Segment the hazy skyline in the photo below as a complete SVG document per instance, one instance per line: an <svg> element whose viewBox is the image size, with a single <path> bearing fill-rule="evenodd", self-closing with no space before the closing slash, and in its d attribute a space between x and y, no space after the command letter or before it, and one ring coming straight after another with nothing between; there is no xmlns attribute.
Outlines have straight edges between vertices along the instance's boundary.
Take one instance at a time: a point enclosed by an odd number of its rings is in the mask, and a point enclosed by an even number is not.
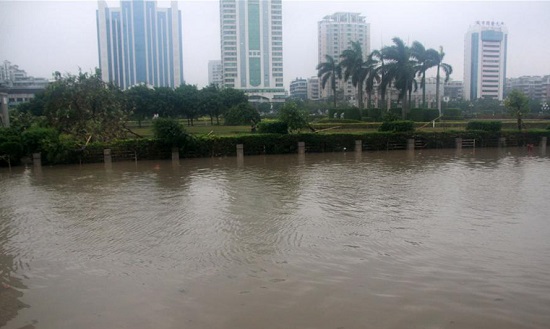
<svg viewBox="0 0 550 329"><path fill-rule="evenodd" d="M283 0L284 76L286 90L291 81L298 77L307 78L316 75L317 55L317 24L323 17L340 11L361 13L371 25L371 49L378 49L383 45L390 45L392 37L399 37L410 44L416 39L429 49L443 47L446 54L445 61L454 67L453 80L462 80L464 61L464 36L470 25L479 20L504 22L509 31L507 77L550 74L550 20L547 16L550 11L550 1L493 1L489 2L469 1L344 1ZM50 78L53 71L76 74L79 68L88 72L99 66L97 43L96 16L97 1L46 1L0 0L0 60L8 60L25 70L31 76ZM217 0L181 1L177 2L182 14L184 78L186 82L201 87L208 83L208 61L220 59L219 10ZM166 7L170 2L159 1L159 6ZM107 1L111 6L118 6L118 1ZM428 76L436 75L429 71Z"/></svg>

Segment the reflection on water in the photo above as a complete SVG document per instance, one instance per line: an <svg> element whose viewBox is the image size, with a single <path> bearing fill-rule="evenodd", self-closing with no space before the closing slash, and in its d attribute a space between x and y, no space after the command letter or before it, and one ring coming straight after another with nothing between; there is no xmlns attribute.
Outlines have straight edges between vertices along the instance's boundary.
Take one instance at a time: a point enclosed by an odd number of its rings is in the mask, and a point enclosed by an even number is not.
<svg viewBox="0 0 550 329"><path fill-rule="evenodd" d="M14 328L295 328L545 328L550 321L550 225L547 219L550 206L546 199L550 189L550 159L541 153L529 154L521 148L474 150L432 150L412 152L343 153L199 159L173 161L151 161L59 167L0 169L0 327Z"/></svg>

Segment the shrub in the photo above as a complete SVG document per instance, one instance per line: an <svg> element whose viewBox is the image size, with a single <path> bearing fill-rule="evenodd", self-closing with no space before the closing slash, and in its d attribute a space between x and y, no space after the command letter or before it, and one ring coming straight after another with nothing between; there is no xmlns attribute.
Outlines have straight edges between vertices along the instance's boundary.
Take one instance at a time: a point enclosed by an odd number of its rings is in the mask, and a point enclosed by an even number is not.
<svg viewBox="0 0 550 329"><path fill-rule="evenodd" d="M387 114L396 116L397 117L401 119L403 117L402 110L403 112L402 108L390 108L389 110L388 108Z"/></svg>
<svg viewBox="0 0 550 329"><path fill-rule="evenodd" d="M360 109L355 107L354 107L349 108L331 109L329 111L329 118L332 119L341 119L356 120L360 121L362 117L362 114ZM342 119L342 113L344 117Z"/></svg>
<svg viewBox="0 0 550 329"><path fill-rule="evenodd" d="M502 127L502 122L500 121L469 121L466 127L466 130L477 130L493 132L497 132L501 131Z"/></svg>
<svg viewBox="0 0 550 329"><path fill-rule="evenodd" d="M424 121L425 113L424 109L420 108L412 108L410 111L409 115L409 119L415 122L420 122Z"/></svg>
<svg viewBox="0 0 550 329"><path fill-rule="evenodd" d="M225 124L229 126L248 125L257 123L261 121L260 114L248 103L242 103L232 107L224 114Z"/></svg>
<svg viewBox="0 0 550 329"><path fill-rule="evenodd" d="M432 121L439 117L439 113L438 109L424 109L424 120L422 121L427 122Z"/></svg>
<svg viewBox="0 0 550 329"><path fill-rule="evenodd" d="M366 117L368 117L372 119L373 121L377 122L382 120L382 110L378 108L372 108L367 110L367 114Z"/></svg>
<svg viewBox="0 0 550 329"><path fill-rule="evenodd" d="M308 123L307 120L308 114L304 110L299 108L297 104L293 102L287 102L279 111L279 120L286 123L291 131L298 130L307 127Z"/></svg>
<svg viewBox="0 0 550 329"><path fill-rule="evenodd" d="M154 120L152 130L153 128L154 137L158 139L163 143L172 146L182 146L187 138L187 135L183 126L177 119L169 118L159 118Z"/></svg>
<svg viewBox="0 0 550 329"><path fill-rule="evenodd" d="M258 125L258 132L261 133L268 133L283 134L287 134L288 132L288 125L286 122L278 121L273 121L269 122L260 122Z"/></svg>
<svg viewBox="0 0 550 329"><path fill-rule="evenodd" d="M461 120L463 119L462 110L457 108L450 108L443 111L443 119L446 120Z"/></svg>
<svg viewBox="0 0 550 329"><path fill-rule="evenodd" d="M406 120L408 121L389 121L383 122L379 129L379 131L384 132L409 132L414 131L414 122L412 121Z"/></svg>
<svg viewBox="0 0 550 329"><path fill-rule="evenodd" d="M53 144L57 144L59 141L59 134L56 129L51 128L31 127L23 132L21 135L22 143L24 147L25 152L28 154L45 151L47 147L49 147Z"/></svg>

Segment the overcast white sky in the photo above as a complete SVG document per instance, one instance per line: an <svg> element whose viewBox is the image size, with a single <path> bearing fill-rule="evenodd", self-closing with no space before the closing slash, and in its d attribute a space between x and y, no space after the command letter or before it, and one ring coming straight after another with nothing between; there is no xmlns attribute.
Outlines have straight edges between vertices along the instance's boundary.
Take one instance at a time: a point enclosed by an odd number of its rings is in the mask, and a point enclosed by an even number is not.
<svg viewBox="0 0 550 329"><path fill-rule="evenodd" d="M411 1L283 0L284 48L284 62L285 88L297 77L305 78L316 75L317 55L317 22L325 16L338 11L360 12L371 25L371 50L390 43L394 35L409 43L418 40L428 48L443 47L446 54L445 61L454 67L453 79L461 81L463 74L464 36L469 26L477 20L503 21L508 27L509 35L507 77L526 75L550 75L550 1ZM50 78L53 71L76 73L80 67L85 71L91 71L98 66L97 39L95 12L97 8L97 1L52 1L0 0L0 61L8 60L26 70L29 75ZM217 0L179 0L179 8L182 12L183 30L184 75L187 83L196 84L201 87L208 83L207 60L220 58L219 39L219 9ZM158 6L167 6L167 2L160 1Z"/></svg>

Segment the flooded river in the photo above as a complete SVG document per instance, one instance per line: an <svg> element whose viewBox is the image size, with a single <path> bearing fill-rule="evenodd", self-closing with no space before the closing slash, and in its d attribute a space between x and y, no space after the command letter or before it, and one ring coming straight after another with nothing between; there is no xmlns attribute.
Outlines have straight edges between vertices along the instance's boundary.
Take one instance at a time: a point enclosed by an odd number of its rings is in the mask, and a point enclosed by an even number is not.
<svg viewBox="0 0 550 329"><path fill-rule="evenodd" d="M120 328L272 329L433 328L549 328L550 320L550 158L537 149L530 154L524 149L505 149L408 151L262 156L239 158L182 159L178 165L166 160L35 168L0 168L0 327L9 329Z"/></svg>

